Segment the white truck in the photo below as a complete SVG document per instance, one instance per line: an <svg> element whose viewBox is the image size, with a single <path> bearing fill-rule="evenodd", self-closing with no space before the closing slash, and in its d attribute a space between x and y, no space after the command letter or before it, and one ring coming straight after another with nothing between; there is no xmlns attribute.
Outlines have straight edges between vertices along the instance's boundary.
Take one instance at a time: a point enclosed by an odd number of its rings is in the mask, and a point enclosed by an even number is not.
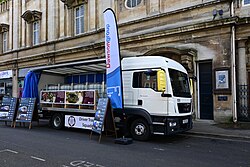
<svg viewBox="0 0 250 167"><path fill-rule="evenodd" d="M141 140L147 140L152 134L169 135L186 131L192 128L192 100L188 75L184 67L179 63L173 60L159 56L140 56L136 57L129 57L123 58L121 63L122 65L123 90L124 98L124 110L116 109L113 110L115 117L116 127L123 130L123 132L129 132L134 139ZM91 122L91 117L94 117L95 109L94 107L90 110L83 107L76 108L58 107L59 104L48 107L41 103L41 110L44 112L50 113L51 123L54 128L58 129L62 127L66 121L65 117L75 116L87 118ZM105 76L99 88L98 94L103 94L107 97L105 86ZM43 70L52 72L53 69L61 67L57 65L50 70L47 67ZM105 67L101 72L105 75ZM92 100L94 105L97 100ZM57 91L59 90L64 91L57 87ZM90 63L86 63L86 68ZM85 83L82 83L86 86L82 91L87 87ZM74 88L71 85L71 90ZM63 67L67 67L64 64Z"/></svg>

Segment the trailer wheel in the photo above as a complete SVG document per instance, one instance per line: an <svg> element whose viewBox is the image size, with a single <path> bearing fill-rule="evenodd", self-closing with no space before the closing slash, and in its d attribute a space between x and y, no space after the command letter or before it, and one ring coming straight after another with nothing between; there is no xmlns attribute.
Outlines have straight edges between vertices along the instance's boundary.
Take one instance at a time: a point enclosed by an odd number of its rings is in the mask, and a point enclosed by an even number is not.
<svg viewBox="0 0 250 167"><path fill-rule="evenodd" d="M135 140L145 141L149 139L150 137L150 129L148 123L143 119L139 118L139 119L134 120L131 125L130 130L130 132L132 136Z"/></svg>
<svg viewBox="0 0 250 167"><path fill-rule="evenodd" d="M51 124L54 129L60 129L64 126L64 122L63 115L59 113L55 113L52 117L51 120Z"/></svg>

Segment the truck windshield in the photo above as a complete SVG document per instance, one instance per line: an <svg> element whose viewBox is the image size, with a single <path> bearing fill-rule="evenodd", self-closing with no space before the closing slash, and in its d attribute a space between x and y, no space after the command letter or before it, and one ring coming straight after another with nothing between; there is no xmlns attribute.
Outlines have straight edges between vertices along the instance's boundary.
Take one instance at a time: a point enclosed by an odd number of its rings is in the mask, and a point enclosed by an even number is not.
<svg viewBox="0 0 250 167"><path fill-rule="evenodd" d="M169 69L169 73L172 87L173 91L173 95L179 97L191 97L190 87L189 86L188 78L187 74L184 73L173 69Z"/></svg>

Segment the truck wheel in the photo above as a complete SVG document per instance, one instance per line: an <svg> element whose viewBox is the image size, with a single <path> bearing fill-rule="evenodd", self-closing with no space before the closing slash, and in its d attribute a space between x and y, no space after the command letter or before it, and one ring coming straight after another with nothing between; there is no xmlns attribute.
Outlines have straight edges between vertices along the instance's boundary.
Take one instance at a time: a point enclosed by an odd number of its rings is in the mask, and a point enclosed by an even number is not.
<svg viewBox="0 0 250 167"><path fill-rule="evenodd" d="M52 116L51 120L51 124L54 129L60 129L64 126L64 122L63 115L58 113L56 113Z"/></svg>
<svg viewBox="0 0 250 167"><path fill-rule="evenodd" d="M148 124L145 120L140 118L141 119L137 119L133 121L130 128L130 132L132 136L135 140L145 141L149 139L150 137L150 129Z"/></svg>

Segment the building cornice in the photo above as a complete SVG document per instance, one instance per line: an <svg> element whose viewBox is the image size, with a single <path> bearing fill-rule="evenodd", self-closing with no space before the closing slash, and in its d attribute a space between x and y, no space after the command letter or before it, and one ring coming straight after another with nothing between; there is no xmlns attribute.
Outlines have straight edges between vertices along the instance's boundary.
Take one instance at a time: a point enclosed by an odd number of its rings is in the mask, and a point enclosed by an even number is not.
<svg viewBox="0 0 250 167"><path fill-rule="evenodd" d="M62 2L69 8L71 8L75 6L81 4L86 3L89 1L87 0L61 0L61 2Z"/></svg>
<svg viewBox="0 0 250 167"><path fill-rule="evenodd" d="M124 44L126 43L149 39L156 38L173 35L175 34L186 33L193 31L197 31L211 28L210 29L218 27L223 27L234 25L238 22L239 18L237 17L233 17L231 18L227 18L219 20L215 20L213 21L200 23L186 26L179 27L172 29L168 29L163 31L159 31L145 34L138 35L134 35L123 37L121 36L120 40L120 44ZM25 62L33 60L39 60L37 59L47 58L59 55L64 55L68 54L81 52L96 49L100 50L100 48L104 48L104 39L102 39L97 42L89 44L68 48L57 50L50 51L42 53L30 55L25 57L15 58L11 60L0 61L0 65L12 64L18 62ZM23 50L32 49L33 47L31 48L25 48L9 52L7 53L9 54L13 54L16 52L20 52ZM59 42L61 42L72 39L73 38L68 38L70 39L65 39L58 41L50 42L50 44L55 44ZM103 28L98 30L99 33L103 33L104 29ZM87 33L89 34L81 36L82 37L87 36L92 34ZM48 45L47 42L46 44L42 44L44 45ZM38 47L40 46L35 46Z"/></svg>
<svg viewBox="0 0 250 167"><path fill-rule="evenodd" d="M148 21L155 19L160 19L158 18L169 16L175 14L182 13L186 11L195 10L193 9L201 8L209 6L211 6L221 3L229 3L229 4L231 3L227 0L216 0L212 1L196 5L195 5L188 7L179 9L172 11L162 13L154 15L139 19L131 21L124 23L119 24L119 26L122 26L132 24Z"/></svg>

